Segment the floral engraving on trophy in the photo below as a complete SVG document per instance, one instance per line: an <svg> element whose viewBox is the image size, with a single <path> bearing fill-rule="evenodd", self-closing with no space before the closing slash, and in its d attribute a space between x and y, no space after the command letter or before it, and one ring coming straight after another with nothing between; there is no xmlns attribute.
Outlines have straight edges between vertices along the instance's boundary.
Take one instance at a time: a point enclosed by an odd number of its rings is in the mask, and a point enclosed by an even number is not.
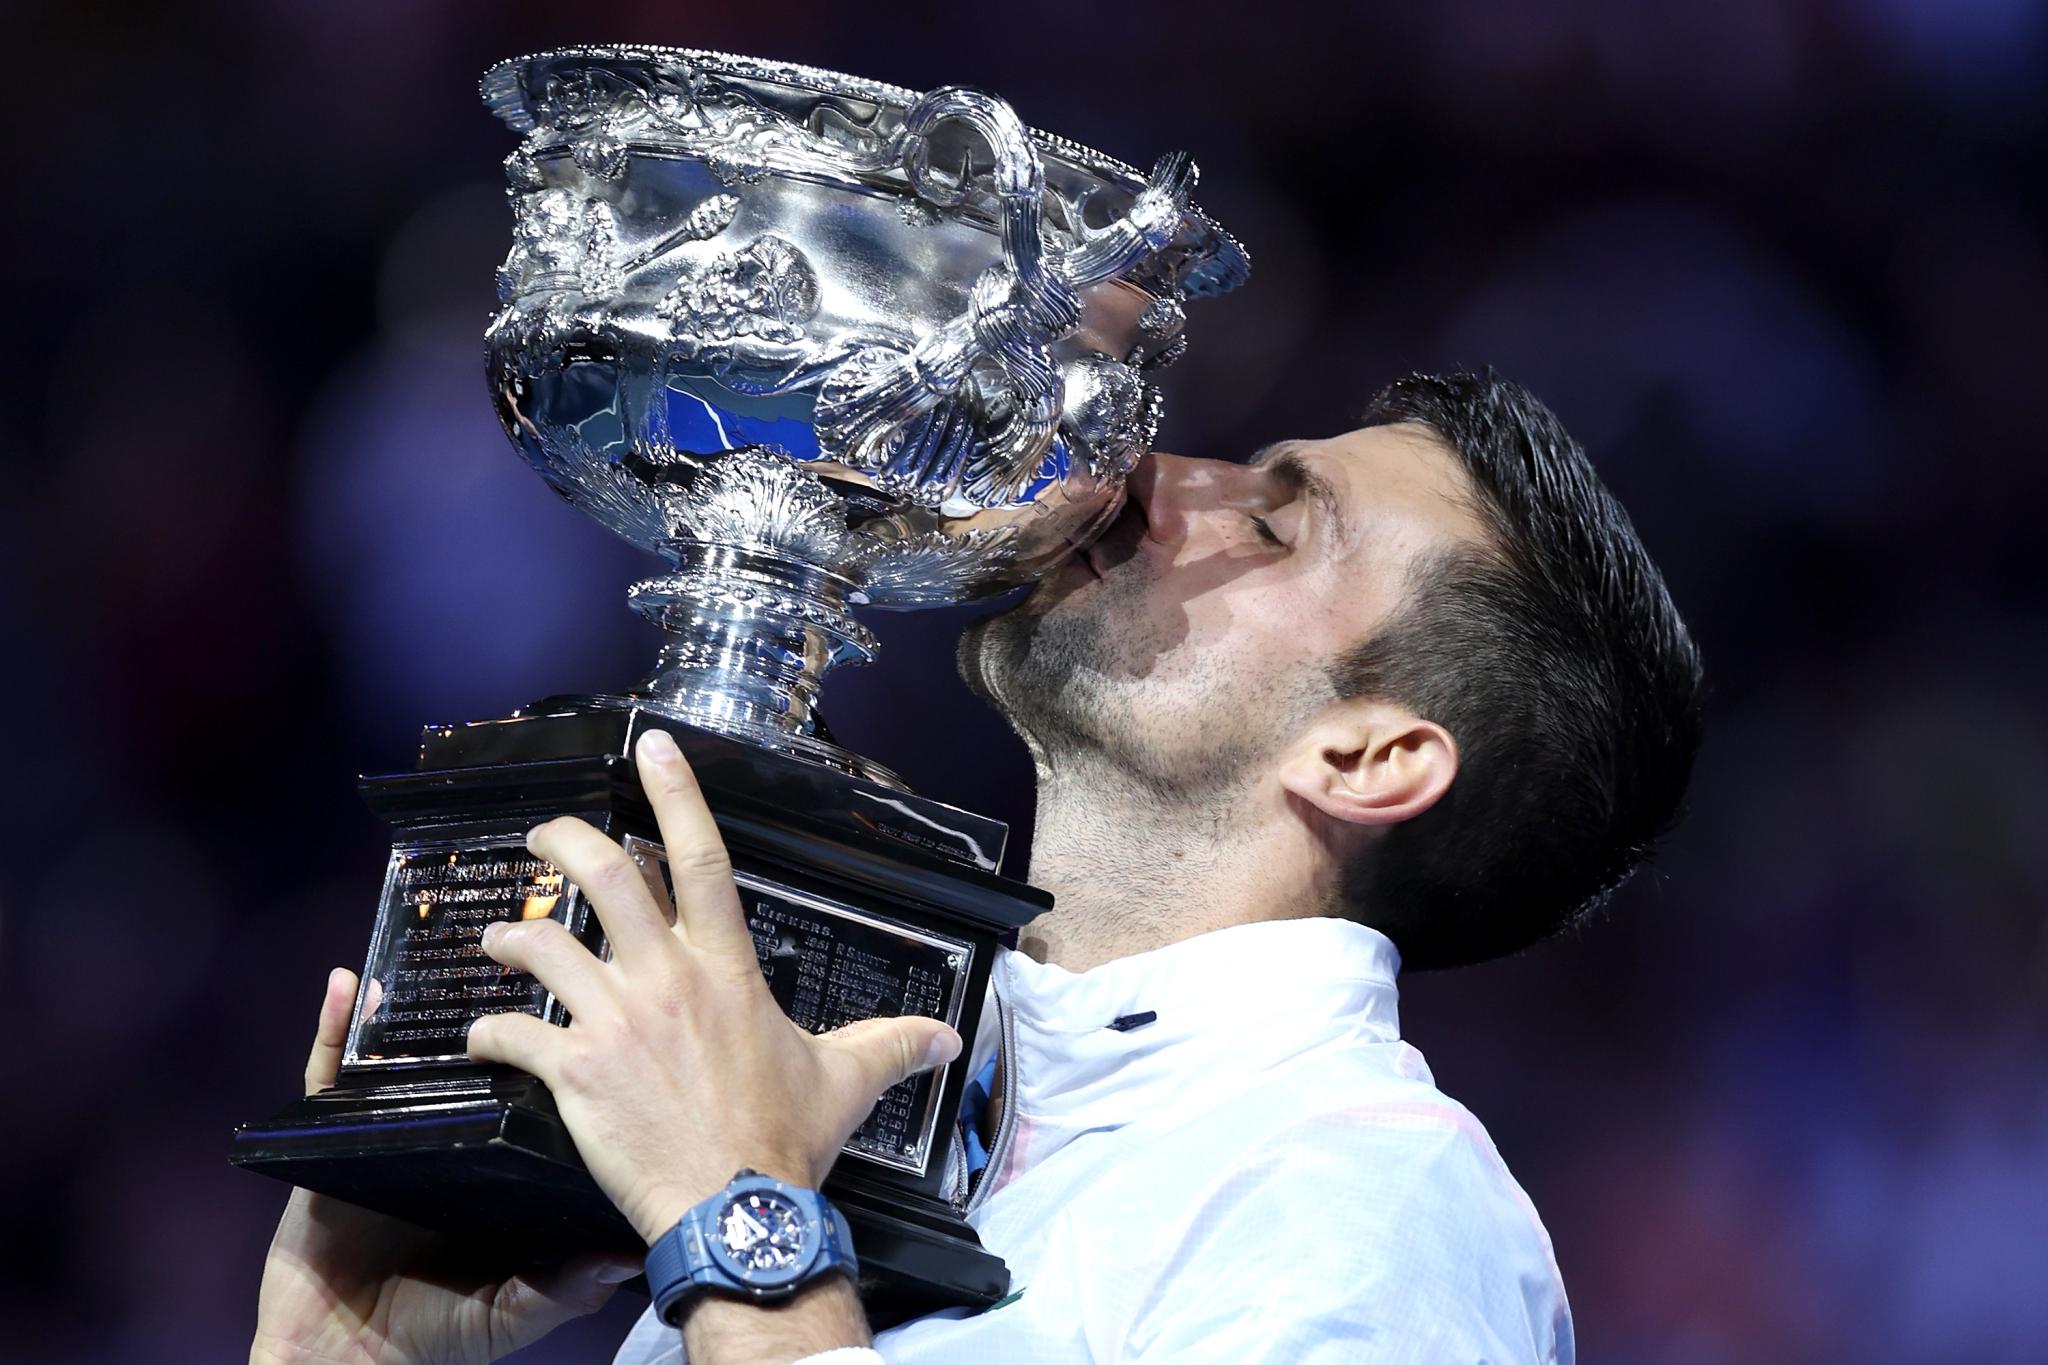
<svg viewBox="0 0 2048 1365"><path fill-rule="evenodd" d="M1152 300L1141 313L1137 323L1139 331L1147 338L1156 341L1164 340L1178 335L1186 325L1186 314L1182 305L1176 298L1166 297Z"/></svg>
<svg viewBox="0 0 2048 1365"><path fill-rule="evenodd" d="M514 217L513 244L498 274L500 299L506 302L533 295L557 280L565 282L576 277L570 258L576 246L572 231L578 212L578 197L564 189L531 191L513 196Z"/></svg>
<svg viewBox="0 0 2048 1365"><path fill-rule="evenodd" d="M582 169L607 180L619 177L631 152L650 144L667 153L679 148L701 156L710 172L724 184L755 183L773 171L808 159L815 161L865 151L871 161L881 148L832 137L764 109L740 91L706 82L683 64L653 60L630 71L593 65L548 77L532 99L542 123Z"/></svg>
<svg viewBox="0 0 2048 1365"><path fill-rule="evenodd" d="M1126 362L1136 364L1148 372L1163 370L1179 360L1188 347L1188 338L1183 333L1155 352L1150 352L1142 345L1134 347Z"/></svg>
<svg viewBox="0 0 2048 1365"><path fill-rule="evenodd" d="M977 577L1000 569L1015 555L1020 539L1015 526L971 528L957 533L922 532L897 540L863 537L858 564L858 578L868 593L906 604L955 602L965 594Z"/></svg>
<svg viewBox="0 0 2048 1365"><path fill-rule="evenodd" d="M576 293L593 300L608 300L620 290L629 267L621 255L619 226L615 210L602 199L582 197L564 188L531 191L514 197L514 243L499 276L501 297L507 302Z"/></svg>
<svg viewBox="0 0 2048 1365"><path fill-rule="evenodd" d="M621 134L621 93L595 71L587 68L552 80L547 93L555 126L564 136L577 166L604 179L614 179L624 171L626 156L625 142Z"/></svg>
<svg viewBox="0 0 2048 1365"><path fill-rule="evenodd" d="M907 134L901 114L921 97L900 87L791 63L769 62L723 53L657 48L592 48L552 55L580 60L574 68L538 70L539 57L504 63L485 81L485 101L528 140L529 152L564 149L578 165L605 180L617 178L629 153L696 158L724 184L756 183L772 174L796 174L831 182L900 188L919 177L927 145L922 135ZM1060 246L1106 256L1125 252L1146 216L1133 204L1130 219L1098 232L1086 228L1108 181L1141 179L1130 165L1056 134L1029 130L1034 146L1087 174L1048 180L1039 187ZM1132 265L1132 278L1159 293L1220 294L1241 285L1249 270L1242 247L1199 209L1187 204L1172 223L1193 222L1215 249ZM995 185L965 185L938 200L992 221L1001 211ZM911 199L898 209L907 222L937 221L937 216ZM783 86L782 100L771 108L749 86L756 81Z"/></svg>
<svg viewBox="0 0 2048 1365"><path fill-rule="evenodd" d="M677 461L695 467L687 477L654 485L654 495L669 517L669 536L714 544L781 550L812 564L837 563L850 536L841 502L812 475L782 455L757 448L738 450L704 463Z"/></svg>
<svg viewBox="0 0 2048 1365"><path fill-rule="evenodd" d="M610 205L601 200L591 199L584 202L581 215L581 233L576 268L578 292L589 299L608 299L617 294L623 286L626 271L619 257L619 236L616 216Z"/></svg>
<svg viewBox="0 0 2048 1365"><path fill-rule="evenodd" d="M1127 363L1149 371L1163 369L1178 360L1187 348L1185 308L1178 296L1170 295L1150 301L1140 315L1137 325L1142 340L1133 346L1125 358Z"/></svg>
<svg viewBox="0 0 2048 1365"><path fill-rule="evenodd" d="M680 231L686 239L696 241L707 240L728 228L737 213L742 200L735 194L717 194L707 198L687 215Z"/></svg>
<svg viewBox="0 0 2048 1365"><path fill-rule="evenodd" d="M544 178L535 150L536 137L530 135L502 160L509 190L512 194L543 188Z"/></svg>
<svg viewBox="0 0 2048 1365"><path fill-rule="evenodd" d="M801 155L810 150L785 121L749 107L706 108L705 127L720 144L706 154L705 165L720 182L729 185L755 183L769 174L777 158L773 154L777 149L789 148Z"/></svg>
<svg viewBox="0 0 2048 1365"><path fill-rule="evenodd" d="M549 486L578 509L637 544L653 550L669 532L669 524L648 480L596 450L574 430L542 431L535 466Z"/></svg>
<svg viewBox="0 0 2048 1365"><path fill-rule="evenodd" d="M1069 428L1083 444L1093 473L1104 479L1120 479L1151 446L1162 406L1158 388L1142 380L1130 365L1098 352L1090 352L1067 369L1065 403Z"/></svg>
<svg viewBox="0 0 2048 1365"><path fill-rule="evenodd" d="M819 310L821 291L817 273L799 248L777 235L765 234L737 251L716 253L707 260L686 263L674 285L655 307L656 314L679 325L673 340L680 354L693 355L707 343L729 342L742 337L756 337L769 343L788 344L804 339L806 326Z"/></svg>

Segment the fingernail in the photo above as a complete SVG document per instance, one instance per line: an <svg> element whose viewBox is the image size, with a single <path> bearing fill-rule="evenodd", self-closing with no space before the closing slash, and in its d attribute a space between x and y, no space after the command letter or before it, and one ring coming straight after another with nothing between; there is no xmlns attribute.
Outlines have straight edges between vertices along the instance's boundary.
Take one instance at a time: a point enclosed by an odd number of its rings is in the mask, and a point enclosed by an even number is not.
<svg viewBox="0 0 2048 1365"><path fill-rule="evenodd" d="M641 1272L641 1267L630 1263L604 1262L599 1265L594 1273L594 1279L601 1284L618 1284L630 1279Z"/></svg>
<svg viewBox="0 0 2048 1365"><path fill-rule="evenodd" d="M509 927L505 921L493 921L485 926L481 934L481 943L487 949L494 945L502 937Z"/></svg>
<svg viewBox="0 0 2048 1365"><path fill-rule="evenodd" d="M681 756L679 749L671 735L664 730L656 728L645 731L638 744L641 756L653 762L665 764L678 762Z"/></svg>
<svg viewBox="0 0 2048 1365"><path fill-rule="evenodd" d="M934 1036L928 1045L923 1066L930 1068L945 1064L958 1056L961 1049L961 1040L958 1034L949 1028Z"/></svg>

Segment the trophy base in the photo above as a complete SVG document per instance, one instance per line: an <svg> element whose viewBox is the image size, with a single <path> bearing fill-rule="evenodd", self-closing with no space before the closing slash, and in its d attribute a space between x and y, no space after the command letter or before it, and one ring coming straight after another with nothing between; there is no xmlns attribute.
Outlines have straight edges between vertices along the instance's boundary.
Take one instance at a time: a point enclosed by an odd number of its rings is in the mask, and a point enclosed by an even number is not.
<svg viewBox="0 0 2048 1365"><path fill-rule="evenodd" d="M522 1009L559 1024L567 1015L534 979L490 962L476 941L484 922L542 914L557 918L602 956L603 934L577 889L523 849L524 831L553 816L577 814L622 842L652 879L666 862L630 756L639 732L656 725L673 735L689 759L728 847L770 991L794 1021L816 1032L874 1014L927 1013L975 1037L999 940L1049 907L1047 894L994 874L1006 829L999 823L845 773L737 742L648 711L561 702L502 720L425 730L419 771L364 779L365 798L393 825L396 839L380 916L337 1084L233 1135L229 1159L245 1168L480 1244L497 1256L543 1260L593 1248L640 1249L640 1240L587 1173L545 1087L532 1077L468 1060L463 1042L470 1019L495 1009ZM850 1139L824 1189L850 1221L867 1313L876 1326L942 1307L990 1305L1008 1291L1008 1271L960 1216L944 1188L947 1148L967 1078L958 1062L895 1087Z"/></svg>
<svg viewBox="0 0 2048 1365"><path fill-rule="evenodd" d="M437 1096L392 1091L388 1086L331 1089L295 1102L267 1122L237 1129L231 1158L235 1165L439 1231L503 1264L543 1263L588 1249L641 1249L640 1237L589 1176L545 1089L535 1079L483 1069ZM848 1219L861 1268L859 1294L874 1329L943 1308L992 1305L1009 1290L1009 1271L949 1204L834 1173L823 1190Z"/></svg>

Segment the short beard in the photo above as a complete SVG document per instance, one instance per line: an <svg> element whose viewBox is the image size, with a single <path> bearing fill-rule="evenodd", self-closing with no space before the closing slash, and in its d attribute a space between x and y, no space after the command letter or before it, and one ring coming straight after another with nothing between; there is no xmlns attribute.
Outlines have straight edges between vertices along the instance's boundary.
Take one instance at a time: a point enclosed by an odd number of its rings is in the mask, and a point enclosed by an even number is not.
<svg viewBox="0 0 2048 1365"><path fill-rule="evenodd" d="M1160 666L1172 643L1139 634L1145 586L1128 578L1096 584L1097 597L1088 610L1064 609L1041 588L1014 609L973 622L960 641L955 660L965 684L999 713L1027 745L1043 782L1073 776L1089 786L1111 785L1182 809L1228 803L1241 793L1289 726L1325 699L1321 675L1313 679L1315 698L1277 678L1246 688L1228 714L1201 717L1206 727L1194 740L1165 726L1140 723L1135 696L1118 684ZM1229 683L1195 674L1187 681L1198 689L1208 681L1212 696L1224 696ZM1119 598L1132 598L1131 609L1119 611Z"/></svg>
<svg viewBox="0 0 2048 1365"><path fill-rule="evenodd" d="M1099 746L1092 732L1089 678L1099 678L1106 663L1107 633L1103 619L1095 614L1050 615L1040 588L1011 610L976 620L962 636L956 651L956 666L969 689L998 712L1026 744L1042 772L1051 757Z"/></svg>

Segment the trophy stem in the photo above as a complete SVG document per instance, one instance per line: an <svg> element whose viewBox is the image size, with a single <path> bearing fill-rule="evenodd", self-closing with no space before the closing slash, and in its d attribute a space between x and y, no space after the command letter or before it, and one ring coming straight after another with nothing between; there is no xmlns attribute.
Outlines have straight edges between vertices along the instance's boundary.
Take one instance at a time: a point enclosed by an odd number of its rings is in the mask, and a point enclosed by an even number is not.
<svg viewBox="0 0 2048 1365"><path fill-rule="evenodd" d="M837 666L869 662L878 646L874 636L847 609L856 587L846 578L771 550L678 540L665 547L675 560L675 572L635 584L628 593L631 607L664 631L665 639L653 671L631 690L633 702L687 723L799 755L897 788L904 784L888 770L834 744L820 732L815 706L824 675Z"/></svg>

